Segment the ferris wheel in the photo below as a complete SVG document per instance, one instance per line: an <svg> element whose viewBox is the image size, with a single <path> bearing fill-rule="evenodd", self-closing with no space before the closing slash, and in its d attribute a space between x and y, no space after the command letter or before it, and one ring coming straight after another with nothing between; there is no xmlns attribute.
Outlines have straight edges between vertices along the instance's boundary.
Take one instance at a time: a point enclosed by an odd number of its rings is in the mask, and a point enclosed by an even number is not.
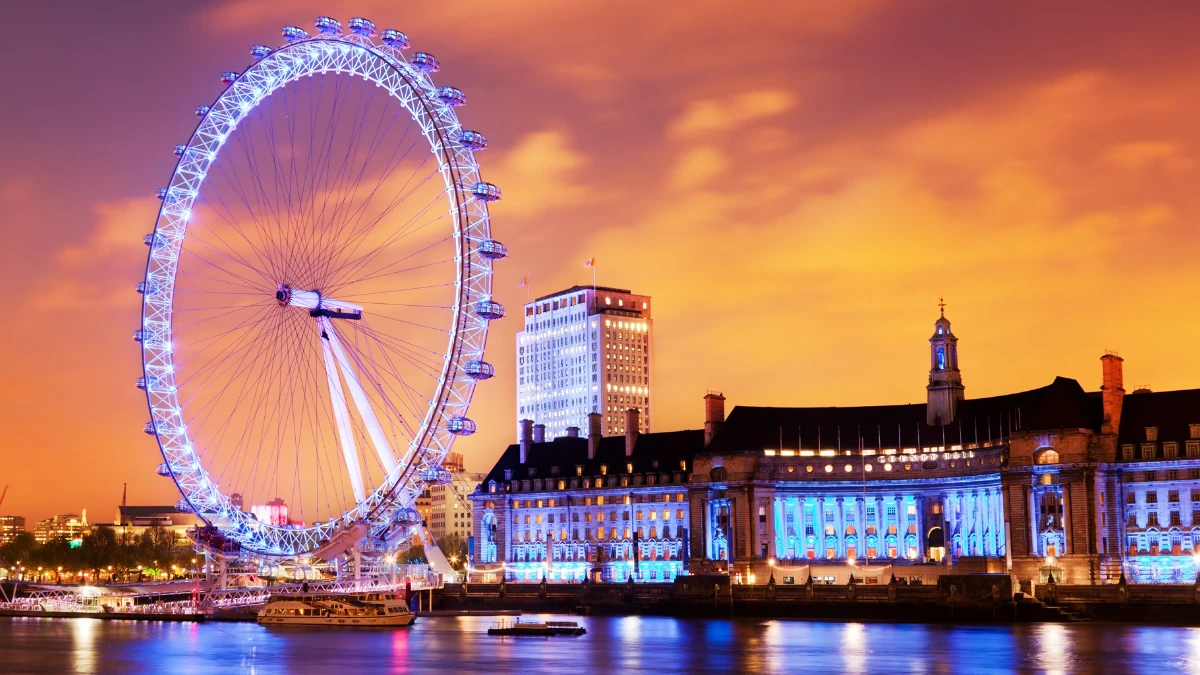
<svg viewBox="0 0 1200 675"><path fill-rule="evenodd" d="M504 317L504 307L491 298L492 265L508 253L490 234L488 205L502 197L499 188L482 180L474 154L488 146L484 135L462 127L454 110L467 102L462 90L432 83L439 59L422 51L406 56L408 37L356 16L344 28L333 18L319 17L313 35L294 25L284 28L282 47L252 46L254 61L242 72L223 73L224 89L212 104L195 109L200 121L186 144L176 146L177 164L165 189L154 230L144 238L149 251L142 293L142 324L133 337L142 347L143 373L136 383L145 392L151 416L144 431L157 439L164 459L158 473L172 478L183 495L181 503L243 550L266 555L333 557L364 540L382 546L401 537L418 517L411 505L427 484L449 479L441 464L456 437L476 431L467 411L476 382L494 376L483 355L489 322Z"/></svg>

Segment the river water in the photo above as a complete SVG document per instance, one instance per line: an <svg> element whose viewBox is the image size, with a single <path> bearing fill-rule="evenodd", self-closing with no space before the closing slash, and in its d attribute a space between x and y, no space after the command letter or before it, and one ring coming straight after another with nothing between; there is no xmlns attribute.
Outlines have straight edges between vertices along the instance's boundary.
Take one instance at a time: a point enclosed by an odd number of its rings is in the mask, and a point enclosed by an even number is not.
<svg viewBox="0 0 1200 675"><path fill-rule="evenodd" d="M409 629L331 630L296 628L264 628L252 623L215 623L196 624L58 619L0 618L0 673L149 673L214 674L337 673L343 675L374 673L605 673L973 673L1200 673L1200 629L1096 624L1069 625L965 626L815 622L784 620L719 620L648 617L565 617L583 623L589 632L582 637L490 637L485 632L496 620L488 617L424 617Z"/></svg>

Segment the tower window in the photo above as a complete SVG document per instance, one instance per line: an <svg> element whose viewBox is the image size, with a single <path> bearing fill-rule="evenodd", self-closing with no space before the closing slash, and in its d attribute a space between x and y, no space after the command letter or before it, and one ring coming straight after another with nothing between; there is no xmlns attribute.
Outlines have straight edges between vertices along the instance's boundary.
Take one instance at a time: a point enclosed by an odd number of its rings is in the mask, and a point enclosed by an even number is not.
<svg viewBox="0 0 1200 675"><path fill-rule="evenodd" d="M946 366L946 355L944 346L939 345L936 349L936 358L938 370L945 370Z"/></svg>

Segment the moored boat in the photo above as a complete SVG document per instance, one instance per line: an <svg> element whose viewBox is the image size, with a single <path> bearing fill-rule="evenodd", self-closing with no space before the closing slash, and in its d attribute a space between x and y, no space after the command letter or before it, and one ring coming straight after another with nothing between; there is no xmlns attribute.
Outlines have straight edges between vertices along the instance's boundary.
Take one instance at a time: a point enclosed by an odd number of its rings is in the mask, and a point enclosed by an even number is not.
<svg viewBox="0 0 1200 675"><path fill-rule="evenodd" d="M501 622L488 629L488 635L495 635L518 636L524 635L537 636L564 635L582 635L586 633L585 629L575 622L563 621L525 622L518 620L512 623Z"/></svg>
<svg viewBox="0 0 1200 675"><path fill-rule="evenodd" d="M318 593L280 594L272 596L258 615L258 623L265 625L291 625L357 627L383 627L409 626L415 619L415 615L398 594L385 592L363 592L346 594Z"/></svg>

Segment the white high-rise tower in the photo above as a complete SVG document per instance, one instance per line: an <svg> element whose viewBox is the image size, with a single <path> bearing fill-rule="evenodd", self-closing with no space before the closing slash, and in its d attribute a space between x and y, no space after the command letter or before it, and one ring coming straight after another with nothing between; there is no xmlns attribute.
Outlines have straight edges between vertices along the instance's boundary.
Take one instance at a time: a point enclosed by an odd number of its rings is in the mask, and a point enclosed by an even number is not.
<svg viewBox="0 0 1200 675"><path fill-rule="evenodd" d="M617 435L625 433L625 411L630 408L639 409L639 433L650 432L653 416L653 322L651 318L651 298L623 289L577 285L525 304L524 329L517 337L517 420L528 419L545 426L546 440L588 429L588 413L601 413L603 435Z"/></svg>

